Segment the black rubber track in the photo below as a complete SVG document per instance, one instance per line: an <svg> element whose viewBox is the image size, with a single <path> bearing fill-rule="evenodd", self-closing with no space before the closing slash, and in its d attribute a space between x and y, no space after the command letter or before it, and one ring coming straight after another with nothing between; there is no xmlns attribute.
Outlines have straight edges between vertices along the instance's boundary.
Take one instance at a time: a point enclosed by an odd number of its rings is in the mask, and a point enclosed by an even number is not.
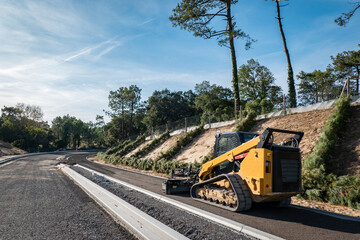
<svg viewBox="0 0 360 240"><path fill-rule="evenodd" d="M237 212L245 211L250 209L252 205L252 201L248 190L246 185L239 175L235 174L223 174L210 179L194 184L191 189L191 197L196 200L225 209L230 211ZM233 207L228 206L202 199L196 194L198 188L204 187L204 186L212 184L223 179L227 179L230 183L234 192L235 192L237 199L237 206Z"/></svg>

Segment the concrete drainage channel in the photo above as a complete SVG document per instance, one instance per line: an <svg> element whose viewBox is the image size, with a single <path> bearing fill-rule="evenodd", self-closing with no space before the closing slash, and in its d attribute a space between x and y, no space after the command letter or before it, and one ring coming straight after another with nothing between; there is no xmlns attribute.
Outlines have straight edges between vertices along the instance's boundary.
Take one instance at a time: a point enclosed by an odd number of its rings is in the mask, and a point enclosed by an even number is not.
<svg viewBox="0 0 360 240"><path fill-rule="evenodd" d="M190 239L278 239L283 239L278 237L247 226L242 224L222 217L182 203L177 201L132 185L102 174L93 170L76 164L72 169L129 203L133 205L173 229L174 229Z"/></svg>
<svg viewBox="0 0 360 240"><path fill-rule="evenodd" d="M65 165L61 164L58 166L61 170L64 173L77 184L90 196L103 207L126 228L139 239L159 240L164 239L189 239L163 224L147 215L138 209L111 193Z"/></svg>

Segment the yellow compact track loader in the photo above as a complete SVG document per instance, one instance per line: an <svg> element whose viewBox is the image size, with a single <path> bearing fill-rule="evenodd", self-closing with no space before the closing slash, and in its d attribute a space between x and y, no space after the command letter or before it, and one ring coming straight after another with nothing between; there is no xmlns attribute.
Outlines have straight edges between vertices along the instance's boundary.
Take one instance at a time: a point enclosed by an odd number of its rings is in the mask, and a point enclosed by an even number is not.
<svg viewBox="0 0 360 240"><path fill-rule="evenodd" d="M219 133L215 135L216 139L214 149L214 159L202 165L200 169L195 170L189 169L176 169L172 177L172 178L165 180L162 186L163 190L167 194L187 193L190 192L192 198L210 204L236 212L241 211L245 211L251 208L253 202L259 203L266 202L270 202L279 206L288 204L291 197L301 192L301 161L299 145L304 133L300 132L278 129L268 128L260 135L255 133L241 132ZM274 133L279 135L284 134L291 134L291 137L286 138L279 144L273 144ZM186 176L188 179L179 179L173 178L173 176Z"/></svg>

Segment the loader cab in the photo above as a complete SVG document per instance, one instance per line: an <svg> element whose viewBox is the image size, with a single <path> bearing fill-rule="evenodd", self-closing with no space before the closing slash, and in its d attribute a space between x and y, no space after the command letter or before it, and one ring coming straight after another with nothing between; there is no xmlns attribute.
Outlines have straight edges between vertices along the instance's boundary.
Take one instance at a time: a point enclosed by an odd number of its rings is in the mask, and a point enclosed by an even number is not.
<svg viewBox="0 0 360 240"><path fill-rule="evenodd" d="M214 152L214 156L215 158L227 152L256 137L259 136L257 133L242 132L237 131L237 132L218 133L215 135L216 141L215 139Z"/></svg>
<svg viewBox="0 0 360 240"><path fill-rule="evenodd" d="M215 158L237 147L246 142L251 140L259 135L257 133L241 132L237 131L237 132L218 133L215 135L216 141L215 139L214 152L214 158ZM234 168L234 163L232 163L228 161L222 163L215 167L214 167L213 171L214 171L216 176L217 175L228 173L234 170L238 171L237 167Z"/></svg>

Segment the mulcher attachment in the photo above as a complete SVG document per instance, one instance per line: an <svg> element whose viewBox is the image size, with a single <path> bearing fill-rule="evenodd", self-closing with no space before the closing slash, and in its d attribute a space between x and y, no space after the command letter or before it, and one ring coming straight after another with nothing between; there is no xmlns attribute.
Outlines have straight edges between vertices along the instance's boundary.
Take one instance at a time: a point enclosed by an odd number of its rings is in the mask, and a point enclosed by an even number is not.
<svg viewBox="0 0 360 240"><path fill-rule="evenodd" d="M180 194L184 193L188 194L189 193L192 186L195 183L199 170L193 171L190 165L190 168L177 168L172 174L170 179L167 179L163 182L162 187L163 192L167 194ZM175 179L175 177L182 177L182 179Z"/></svg>

